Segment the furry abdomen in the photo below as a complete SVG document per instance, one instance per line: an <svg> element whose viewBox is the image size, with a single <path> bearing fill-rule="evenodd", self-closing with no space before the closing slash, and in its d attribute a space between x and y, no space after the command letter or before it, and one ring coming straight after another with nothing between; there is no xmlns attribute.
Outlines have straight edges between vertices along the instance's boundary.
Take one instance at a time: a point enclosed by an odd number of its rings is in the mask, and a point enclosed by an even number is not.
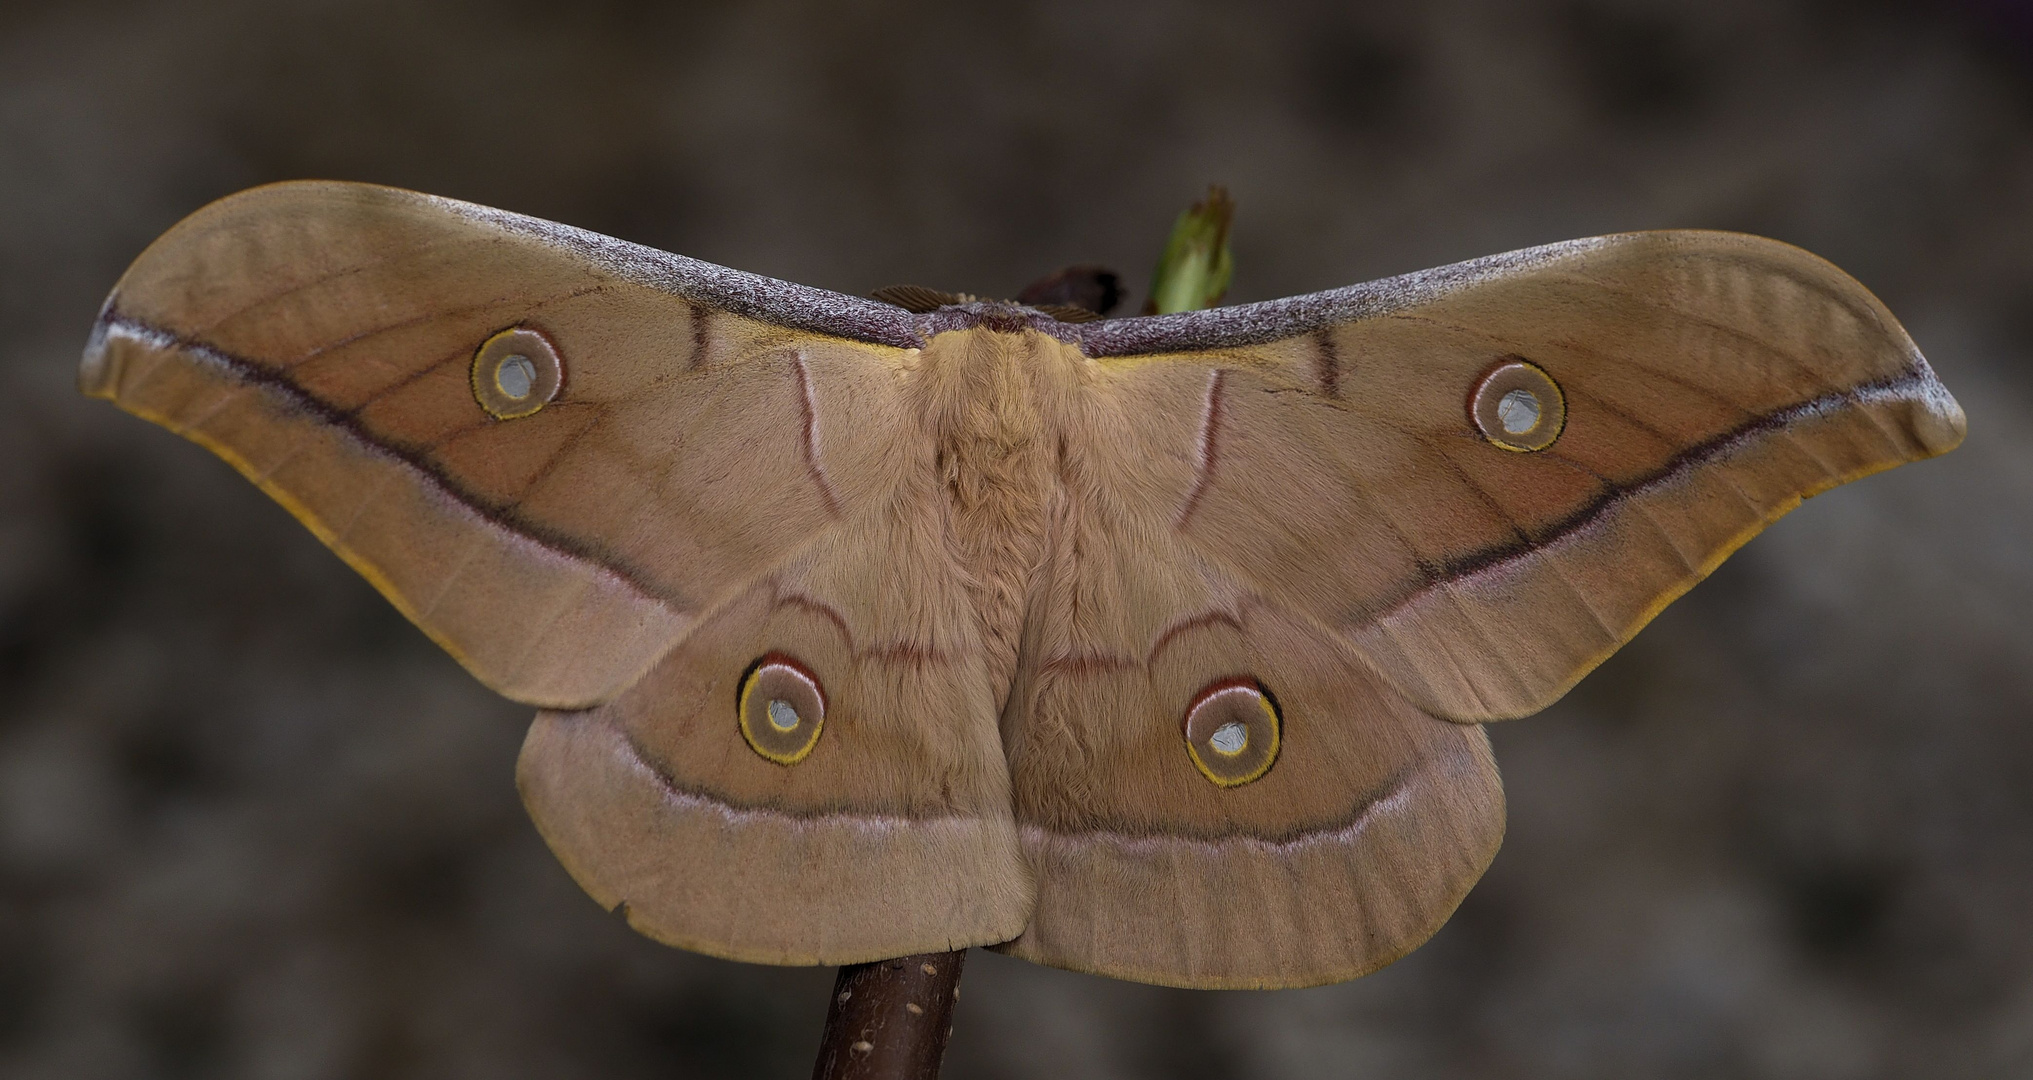
<svg viewBox="0 0 2033 1080"><path fill-rule="evenodd" d="M943 494L949 549L980 615L988 669L996 685L1007 688L1013 678L1031 581L1043 560L1048 510L1056 483L1054 452L1061 426L1063 389L1071 375L1063 344L1035 331L1005 332L976 328L940 334L929 343L914 383L920 412L935 449L934 460Z"/></svg>

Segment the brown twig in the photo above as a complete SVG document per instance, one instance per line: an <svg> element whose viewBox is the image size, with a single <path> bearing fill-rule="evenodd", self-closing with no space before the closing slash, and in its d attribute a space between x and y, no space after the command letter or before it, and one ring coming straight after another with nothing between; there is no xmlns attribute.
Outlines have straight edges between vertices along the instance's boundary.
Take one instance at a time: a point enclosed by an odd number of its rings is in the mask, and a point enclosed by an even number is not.
<svg viewBox="0 0 2033 1080"><path fill-rule="evenodd" d="M937 1080L951 1026L965 951L916 955L840 968L814 1072L814 1080ZM1233 272L1227 237L1235 206L1223 186L1210 185L1208 198L1182 214L1160 260L1146 314L1200 309L1220 302ZM1065 268L1025 288L1018 302L1101 317L1121 299L1119 277L1103 267L1084 265ZM874 293L874 297L920 313L973 298L916 286L894 286Z"/></svg>
<svg viewBox="0 0 2033 1080"><path fill-rule="evenodd" d="M951 1025L965 951L916 955L840 967L814 1071L814 1080L937 1080Z"/></svg>

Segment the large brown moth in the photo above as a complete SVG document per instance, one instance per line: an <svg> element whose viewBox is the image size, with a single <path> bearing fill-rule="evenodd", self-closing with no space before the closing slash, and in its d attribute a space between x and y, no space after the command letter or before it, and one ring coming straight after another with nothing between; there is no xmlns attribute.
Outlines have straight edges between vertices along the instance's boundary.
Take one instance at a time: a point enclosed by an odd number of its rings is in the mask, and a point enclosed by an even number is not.
<svg viewBox="0 0 2033 1080"><path fill-rule="evenodd" d="M537 827L585 890L655 939L723 957L773 963L844 963L982 944L1058 966L1183 987L1278 987L1347 980L1401 957L1439 927L1493 858L1504 829L1503 794L1481 724L1539 711L1751 536L1816 491L1957 445L1965 418L1892 315L1861 285L1820 259L1775 241L1713 232L1644 232L1556 244L1313 295L1186 314L1073 323L1016 303L964 302L924 312L765 279L509 213L378 186L293 182L231 196L181 222L140 257L108 298L82 362L82 387L211 448L273 495L490 688L539 708L517 775Z"/></svg>

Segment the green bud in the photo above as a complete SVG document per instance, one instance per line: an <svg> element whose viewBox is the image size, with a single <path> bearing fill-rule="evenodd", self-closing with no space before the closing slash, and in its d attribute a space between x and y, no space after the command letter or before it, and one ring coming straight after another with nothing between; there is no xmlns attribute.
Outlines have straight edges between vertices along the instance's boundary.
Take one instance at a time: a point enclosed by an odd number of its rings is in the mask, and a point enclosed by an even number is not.
<svg viewBox="0 0 2033 1080"><path fill-rule="evenodd" d="M1207 197L1179 216L1154 274L1149 298L1142 313L1163 314L1207 308L1219 303L1230 285L1233 270L1228 234L1235 206L1223 185L1210 185Z"/></svg>

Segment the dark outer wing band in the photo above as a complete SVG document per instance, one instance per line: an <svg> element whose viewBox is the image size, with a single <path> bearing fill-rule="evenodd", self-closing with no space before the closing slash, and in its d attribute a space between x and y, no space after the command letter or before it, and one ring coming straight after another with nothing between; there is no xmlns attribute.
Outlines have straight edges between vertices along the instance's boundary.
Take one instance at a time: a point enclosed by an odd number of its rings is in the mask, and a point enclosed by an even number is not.
<svg viewBox="0 0 2033 1080"><path fill-rule="evenodd" d="M110 340L125 338L154 351L177 351L219 371L224 376L279 397L289 408L310 414L348 434L364 446L417 473L418 477L478 516L560 556L589 563L623 581L646 601L653 601L681 611L695 607L683 597L671 595L667 587L651 587L645 575L616 553L525 520L510 507L492 506L421 455L390 445L360 424L354 412L338 408L304 391L285 374L208 344L119 313L116 296L107 301L89 339L82 367L86 393L118 399L120 388L92 382L112 377L105 350Z"/></svg>
<svg viewBox="0 0 2033 1080"><path fill-rule="evenodd" d="M362 435L346 416L245 360L120 315L110 301L91 337L81 372L83 389L212 449L292 513L484 683L516 701L556 707L580 707L603 701L627 685L693 622L693 614L675 600L648 591L585 545L515 527L483 511L438 470ZM341 484L291 485L276 475L288 468L332 468L349 478ZM610 644L589 660L545 642L596 638ZM423 574L416 552L446 551L457 569ZM127 384L141 355L157 359L140 386ZM490 631L505 623L522 630L508 639ZM447 587L462 574L470 587ZM306 413L323 422L303 424Z"/></svg>
<svg viewBox="0 0 2033 1080"><path fill-rule="evenodd" d="M1522 539L1495 545L1425 568L1428 580L1380 610L1385 615L1448 583L1503 565L1568 536L1583 531L1622 504L1672 484L1698 468L1732 454L1799 421L1824 416L1843 408L1896 401L1914 403L1942 417L1960 409L1923 361L1908 372L1786 406L1754 418L1729 431L1677 453L1660 468L1637 480L1607 489L1563 519ZM1916 445L1907 449L1915 457L1942 452L1947 448L1916 434Z"/></svg>

